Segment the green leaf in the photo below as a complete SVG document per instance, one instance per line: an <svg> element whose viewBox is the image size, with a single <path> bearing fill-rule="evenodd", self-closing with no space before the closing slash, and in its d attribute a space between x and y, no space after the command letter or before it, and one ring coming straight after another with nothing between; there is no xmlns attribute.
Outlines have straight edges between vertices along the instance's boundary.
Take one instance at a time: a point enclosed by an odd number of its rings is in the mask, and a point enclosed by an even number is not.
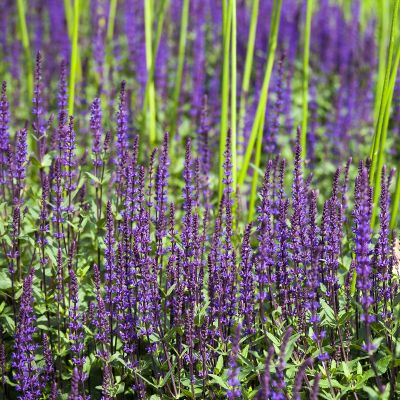
<svg viewBox="0 0 400 400"><path fill-rule="evenodd" d="M342 367L344 374L347 380L348 378L348 381L351 377L352 376L347 363L344 361L342 361Z"/></svg>
<svg viewBox="0 0 400 400"><path fill-rule="evenodd" d="M91 179L98 184L101 185L101 183L102 183L100 179L94 175L86 171L85 174Z"/></svg>
<svg viewBox="0 0 400 400"><path fill-rule="evenodd" d="M12 287L12 283L11 280L5 270L1 270L3 271L0 271L0 290L6 290Z"/></svg>
<svg viewBox="0 0 400 400"><path fill-rule="evenodd" d="M225 381L220 376L212 374L209 374L209 376L213 378L213 381L223 388L227 390L229 389L229 387Z"/></svg>
<svg viewBox="0 0 400 400"><path fill-rule="evenodd" d="M217 363L215 369L216 372L218 373L222 370L223 366L223 357L221 354L218 358Z"/></svg>

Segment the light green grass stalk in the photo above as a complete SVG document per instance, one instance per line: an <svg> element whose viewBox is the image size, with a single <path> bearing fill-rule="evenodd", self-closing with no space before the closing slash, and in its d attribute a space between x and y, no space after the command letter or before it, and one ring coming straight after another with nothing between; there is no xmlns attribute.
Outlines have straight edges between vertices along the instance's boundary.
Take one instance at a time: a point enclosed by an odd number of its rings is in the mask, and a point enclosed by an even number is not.
<svg viewBox="0 0 400 400"><path fill-rule="evenodd" d="M190 0L184 0L183 5L181 19L181 24L179 44L177 72L174 90L173 95L173 101L171 119L171 126L170 131L171 137L174 137L176 133L177 122L179 102L181 90L183 76L183 72L185 57L185 53L187 37L188 22L189 18L189 12ZM171 146L171 150L174 148Z"/></svg>
<svg viewBox="0 0 400 400"><path fill-rule="evenodd" d="M382 89L380 90L381 83L377 81L377 95L380 91L379 106L379 110L376 118L373 142L370 153L371 164L370 183L372 186L376 169L376 159L379 153L385 150L380 148L381 137L385 111L385 100L388 94L388 85L392 67L394 47L394 43L397 29L396 25L398 17L399 4L399 0L396 0L393 12L391 27L389 47ZM384 59L380 60L380 64L385 64L386 51L379 55ZM377 174L380 176L379 169ZM385 47L383 43L381 47Z"/></svg>
<svg viewBox="0 0 400 400"><path fill-rule="evenodd" d="M154 61L153 57L152 42L152 26L153 22L152 9L153 2L150 0L144 0L145 31L146 60L147 76L148 88L148 108L145 117L146 128L148 127L149 137L149 141L151 146L155 144L156 140L156 110L155 97L154 74L152 74ZM145 128L145 132L148 130Z"/></svg>
<svg viewBox="0 0 400 400"><path fill-rule="evenodd" d="M233 193L236 193L237 185L237 37L237 29L236 0L229 0L232 2L232 6L231 47L231 143L232 165L232 185Z"/></svg>
<svg viewBox="0 0 400 400"><path fill-rule="evenodd" d="M378 66L378 74L376 84L376 90L374 106L374 122L376 123L378 116L380 105L385 76L386 55L388 35L389 16L390 8L385 6L387 0L378 0L378 14L377 35L379 39L378 50L379 57Z"/></svg>
<svg viewBox="0 0 400 400"><path fill-rule="evenodd" d="M27 91L29 98L29 102L33 95L33 78L32 57L30 49L28 29L27 28L26 19L25 4L25 0L17 0L18 18L19 34L20 32L21 39L25 54L26 77L27 87Z"/></svg>
<svg viewBox="0 0 400 400"><path fill-rule="evenodd" d="M223 18L224 23L223 26L223 57L222 76L221 99L221 109L220 132L220 141L219 164L219 199L221 199L223 190L224 169L223 168L225 147L228 129L229 107L229 75L230 53L231 26L232 20L232 1L230 0L227 8L225 4L225 0L222 0L224 5L223 10L224 13Z"/></svg>
<svg viewBox="0 0 400 400"><path fill-rule="evenodd" d="M301 135L302 157L304 161L307 156L307 138L308 116L308 101L309 79L309 65L310 45L311 23L312 16L313 0L307 0L307 5L305 26L304 35L304 46L303 69L303 109L302 124Z"/></svg>
<svg viewBox="0 0 400 400"><path fill-rule="evenodd" d="M157 29L154 48L153 51L153 60L156 60L156 58L163 29L166 12L169 6L169 0L164 0L162 4L161 9L159 13L156 14L158 15L157 22ZM143 104L143 113L145 116L149 95L149 90L150 86L149 84L149 80L146 81L145 94ZM155 66L155 62L153 62L151 68L150 75L154 77Z"/></svg>
<svg viewBox="0 0 400 400"><path fill-rule="evenodd" d="M247 44L247 48L245 62L240 98L239 115L239 123L238 134L239 148L240 150L237 156L238 169L242 165L244 149L244 133L245 117L247 97L248 95L253 61L256 32L259 10L259 0L253 0L252 10Z"/></svg>
<svg viewBox="0 0 400 400"><path fill-rule="evenodd" d="M64 0L64 9L66 18L68 35L72 45L73 40L74 20L74 13L73 8L71 5L71 0ZM81 78L82 71L81 66L81 62L80 57L79 50L78 48L77 59L77 77L79 81Z"/></svg>
<svg viewBox="0 0 400 400"><path fill-rule="evenodd" d="M394 45L397 34L398 13L399 11L400 0L396 0L394 5L387 62L386 66L385 77L380 102L379 111L376 124L372 147L370 154L371 160L370 183L374 188L373 204L374 204L371 220L371 226L374 227L377 214L381 184L381 171L384 161L385 150L392 100L398 67L400 60L400 45L398 48L395 61L393 66Z"/></svg>
<svg viewBox="0 0 400 400"><path fill-rule="evenodd" d="M262 148L263 138L263 134L262 129L257 138L255 157L254 160L254 173L252 181L250 194L248 218L248 222L252 221L254 217L256 208L257 193L258 179L258 170L260 165L261 159ZM260 125L260 127L264 125L264 121ZM262 118L265 119L265 116Z"/></svg>
<svg viewBox="0 0 400 400"><path fill-rule="evenodd" d="M274 0L274 6L271 18L269 41L268 57L260 97L250 135L240 172L238 179L239 188L242 189L245 180L247 176L248 169L257 137L263 134L264 123L264 119L267 103L270 81L272 73L277 45L277 41L279 30L280 17L281 13L282 0ZM253 173L253 179L257 180L258 178L257 173ZM249 210L250 214L253 211Z"/></svg>
<svg viewBox="0 0 400 400"><path fill-rule="evenodd" d="M75 89L77 73L78 55L79 48L78 45L79 23L80 11L80 0L75 0L74 3L73 23L72 40L71 57L70 70L69 93L69 98L68 111L69 115L73 115L74 110L75 98Z"/></svg>
<svg viewBox="0 0 400 400"><path fill-rule="evenodd" d="M397 173L397 177L396 182L395 191L393 199L393 205L392 209L390 227L391 229L395 229L397 227L398 215L399 206L400 200L400 170L398 170Z"/></svg>
<svg viewBox="0 0 400 400"><path fill-rule="evenodd" d="M394 67L390 78L387 97L385 95L384 106L385 111L382 119L383 123L380 138L379 148L380 148L377 159L377 168L375 180L374 191L374 197L373 195L374 204L371 221L371 226L374 227L377 214L378 210L379 201L379 197L381 189L381 171L383 167L384 162L386 142L387 136L392 102L398 67L400 60L400 45L399 47L396 58ZM395 191L399 190L397 187Z"/></svg>
<svg viewBox="0 0 400 400"><path fill-rule="evenodd" d="M115 25L115 21L117 6L118 0L111 0L110 2L109 9L109 13L107 29L107 42L110 43L113 41L114 29Z"/></svg>
<svg viewBox="0 0 400 400"><path fill-rule="evenodd" d="M382 117L383 123L380 143L379 147L384 150L378 153L376 180L374 190L374 207L371 221L371 225L374 226L377 213L377 211L381 186L381 174L377 173L382 169L384 162L384 152L388 129L391 107L398 69L400 64L400 44L396 53L394 65L391 74L388 87L388 94L384 100L384 105L385 113L383 119ZM397 217L400 195L400 180L399 176L396 181L396 185L393 206L391 220L391 225L392 229L395 228Z"/></svg>

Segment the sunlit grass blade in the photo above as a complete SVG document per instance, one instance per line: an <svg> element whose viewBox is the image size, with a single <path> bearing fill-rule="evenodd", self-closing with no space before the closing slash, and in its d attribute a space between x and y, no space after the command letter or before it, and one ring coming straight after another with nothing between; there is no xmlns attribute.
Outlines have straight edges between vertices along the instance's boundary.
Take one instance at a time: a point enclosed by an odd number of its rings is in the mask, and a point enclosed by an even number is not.
<svg viewBox="0 0 400 400"><path fill-rule="evenodd" d="M161 10L157 14L158 18L157 19L157 29L154 47L153 50L153 60L156 60L156 58L163 29L166 12L169 6L169 0L164 0L161 6ZM145 116L148 101L150 84L148 79L146 82L145 93L143 104L143 113ZM155 67L155 62L153 62L151 66L150 75L154 77Z"/></svg>
<svg viewBox="0 0 400 400"><path fill-rule="evenodd" d="M232 0L229 0L228 7L226 7L225 0L222 0L224 5L223 10L223 21L225 21L223 25L223 58L222 73L221 96L221 108L220 131L220 141L219 164L219 200L222 197L224 172L223 167L225 146L228 128L229 108L229 76L231 31L232 21Z"/></svg>
<svg viewBox="0 0 400 400"><path fill-rule="evenodd" d="M384 163L385 149L392 101L397 72L400 60L400 45L398 48L395 61L393 66L393 58L395 38L398 30L397 25L400 0L396 0L394 7L391 28L389 48L385 74L385 78L382 91L379 109L379 113L377 118L372 147L370 154L371 158L370 179L370 184L374 187L373 203L374 205L371 220L371 226L374 227L377 214L381 182L381 170Z"/></svg>
<svg viewBox="0 0 400 400"><path fill-rule="evenodd" d="M153 76L152 71L154 71L153 67L154 59L153 61L152 38L152 26L153 22L152 9L153 2L149 0L144 0L145 31L146 60L147 76L147 80L149 88L148 91L148 110L145 115L145 125L146 127L145 132L147 132L147 128L148 126L149 140L151 147L156 141L156 114L155 93L155 89Z"/></svg>
<svg viewBox="0 0 400 400"><path fill-rule="evenodd" d="M274 62L277 44L277 40L278 36L282 3L282 0L274 0L274 6L271 18L268 55L267 63L260 97L252 127L243 162L238 179L238 184L241 190L246 177L255 144L258 135L262 135L264 126L264 117L267 103L269 88ZM253 179L257 179L257 175L253 174Z"/></svg>
<svg viewBox="0 0 400 400"><path fill-rule="evenodd" d="M235 194L237 187L237 119L237 37L236 39L237 31L236 0L230 0L232 3L232 14L231 37L231 143L232 165L232 185L233 191Z"/></svg>
<svg viewBox="0 0 400 400"><path fill-rule="evenodd" d="M307 156L307 137L308 115L308 107L309 65L310 45L311 23L312 16L313 0L307 0L306 19L305 23L304 38L304 44L303 67L303 105L302 103L303 109L302 122L301 137L302 155L302 159L305 160Z"/></svg>
<svg viewBox="0 0 400 400"><path fill-rule="evenodd" d="M77 72L78 50L79 19L80 17L80 0L74 0L74 11L72 39L71 57L70 70L69 93L69 98L68 111L69 115L73 115L74 110L75 98L75 89Z"/></svg>
<svg viewBox="0 0 400 400"><path fill-rule="evenodd" d="M263 137L262 132L259 132L257 139L255 156L254 161L254 166L253 177L251 187L250 197L249 204L249 210L247 219L250 223L253 219L255 214L256 208L257 193L258 179L258 175L259 175L258 171L260 166L262 149ZM264 121L260 125L260 127L264 125Z"/></svg>
<svg viewBox="0 0 400 400"><path fill-rule="evenodd" d="M376 83L376 89L374 107L374 122L376 123L378 117L382 92L384 84L385 77L386 55L387 47L389 19L390 7L386 7L386 0L378 0L378 14L377 35L379 39L378 48L378 54L379 58L378 65L378 73Z"/></svg>
<svg viewBox="0 0 400 400"><path fill-rule="evenodd" d="M397 173L397 177L396 181L395 192L393 198L393 203L391 216L390 227L391 229L395 229L397 225L398 218L398 214L400 199L400 170L398 170Z"/></svg>
<svg viewBox="0 0 400 400"><path fill-rule="evenodd" d="M26 20L25 0L17 0L18 18L19 34L20 32L21 39L25 54L27 91L29 98L29 102L33 95L33 78L32 57L30 49L29 35L27 27Z"/></svg>
<svg viewBox="0 0 400 400"><path fill-rule="evenodd" d="M71 46L73 41L74 19L74 13L73 8L71 5L71 0L64 0L64 6L65 16L67 24L67 29L69 37L71 41ZM82 70L81 69L81 62L80 58L79 49L78 48L77 59L77 75L78 79L81 79Z"/></svg>
<svg viewBox="0 0 400 400"><path fill-rule="evenodd" d="M185 53L187 37L187 32L189 16L189 10L190 0L183 0L183 3L181 19L180 34L178 56L177 72L176 77L174 90L173 94L171 119L170 132L172 138L176 133L178 111L181 88L183 76L183 72L185 57ZM174 148L171 146L171 150Z"/></svg>
<svg viewBox="0 0 400 400"><path fill-rule="evenodd" d="M390 39L384 80L379 101L379 111L376 119L374 135L370 153L371 164L370 181L371 185L373 182L376 169L376 158L379 152L384 150L380 148L381 134L385 112L385 100L387 97L388 86L392 67L394 47L394 42L397 28L396 23L398 18L399 0L396 0L394 7L391 26ZM378 87L376 92L380 91L379 86L380 82L377 82ZM379 55L385 58L385 53ZM377 175L380 175L379 171Z"/></svg>
<svg viewBox="0 0 400 400"><path fill-rule="evenodd" d="M396 54L395 62L390 78L388 88L388 92L385 96L383 102L383 106L384 112L381 118L382 123L380 135L379 150L377 157L376 168L376 173L374 189L374 205L372 217L371 221L371 225L374 226L375 220L377 213L379 198L380 191L381 187L381 174L379 173L382 169L384 163L386 142L389 124L392 103L398 68L400 64L400 45ZM396 192L398 189L396 187Z"/></svg>
<svg viewBox="0 0 400 400"><path fill-rule="evenodd" d="M239 123L238 130L238 145L239 151L237 157L237 162L239 169L242 163L244 148L244 126L245 120L246 104L249 88L253 61L256 32L259 10L259 0L253 0L252 10L247 45L246 56L241 89L239 110L238 123Z"/></svg>
<svg viewBox="0 0 400 400"><path fill-rule="evenodd" d="M111 43L113 39L115 23L116 12L117 8L118 0L111 0L110 2L109 9L109 13L107 29L107 43Z"/></svg>

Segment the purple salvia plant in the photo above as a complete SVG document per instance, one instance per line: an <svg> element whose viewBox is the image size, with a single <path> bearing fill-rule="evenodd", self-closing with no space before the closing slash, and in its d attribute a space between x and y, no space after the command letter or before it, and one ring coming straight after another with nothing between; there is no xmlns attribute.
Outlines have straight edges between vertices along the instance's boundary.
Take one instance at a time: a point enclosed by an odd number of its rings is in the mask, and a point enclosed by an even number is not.
<svg viewBox="0 0 400 400"><path fill-rule="evenodd" d="M276 400L282 400L286 399L285 391L286 385L284 374L284 370L286 366L285 357L288 344L290 337L292 333L292 328L289 327L286 331L283 337L277 364L276 367L275 377L272 383L271 399Z"/></svg>
<svg viewBox="0 0 400 400"><path fill-rule="evenodd" d="M240 291L239 310L240 314L243 319L243 325L244 333L247 334L255 333L254 320L254 304L255 298L254 294L255 278L253 267L253 256L250 242L251 224L247 225L243 236L241 252L241 267L239 275L241 279L240 284Z"/></svg>
<svg viewBox="0 0 400 400"><path fill-rule="evenodd" d="M9 131L10 115L9 104L7 96L7 85L4 80L2 83L0 102L0 160L1 174L0 176L1 194L5 200L6 185L8 181L8 172L9 167L7 161L7 154L10 144Z"/></svg>
<svg viewBox="0 0 400 400"><path fill-rule="evenodd" d="M54 231L54 237L60 242L64 237L64 233L62 229L62 224L65 222L63 201L64 201L63 191L62 176L62 162L61 158L57 157L54 162L53 171L53 206L52 221L55 227Z"/></svg>
<svg viewBox="0 0 400 400"><path fill-rule="evenodd" d="M239 345L241 334L241 325L239 324L235 329L234 335L232 339L232 346L230 355L229 359L228 378L227 382L229 389L227 392L227 398L231 400L232 399L237 399L241 398L241 394L240 383L239 378L240 368L238 364L238 356L240 348L240 343Z"/></svg>
<svg viewBox="0 0 400 400"><path fill-rule="evenodd" d="M312 366L313 362L313 358L308 358L303 362L298 371L295 378L293 389L293 394L292 399L295 400L301 400L300 392L302 384L304 378L306 373L306 369Z"/></svg>
<svg viewBox="0 0 400 400"><path fill-rule="evenodd" d="M105 278L106 303L109 317L110 321L110 329L112 325L113 313L113 306L114 308L116 289L115 284L116 278L115 267L116 263L115 256L115 251L114 244L115 246L114 227L114 220L112 212L112 206L109 200L107 204L106 217L106 226L105 247L104 256L105 274L104 278Z"/></svg>
<svg viewBox="0 0 400 400"><path fill-rule="evenodd" d="M78 369L75 367L72 374L71 381L71 385L70 392L68 398L68 400L83 400L83 397L80 395L79 390L79 384L80 380L79 373Z"/></svg>
<svg viewBox="0 0 400 400"><path fill-rule="evenodd" d="M100 347L98 350L100 355L103 359L107 360L110 354L109 350L110 338L110 330L109 321L107 317L106 307L101 293L100 278L100 272L97 265L94 263L93 268L95 289L97 304L97 318L93 320L97 329L96 338L98 342Z"/></svg>
<svg viewBox="0 0 400 400"><path fill-rule="evenodd" d="M369 184L368 170L364 163L360 162L358 175L355 184L355 203L353 212L354 226L355 262L355 266L357 274L357 288L359 291L359 297L362 308L360 315L360 320L364 323L366 330L366 340L363 346L364 350L369 353L374 349L374 345L370 342L370 323L375 320L371 307L374 301L371 293L372 285L372 268L370 256L371 232L371 228L370 224L372 212L372 190Z"/></svg>
<svg viewBox="0 0 400 400"><path fill-rule="evenodd" d="M320 377L321 376L318 372L314 378L314 380L311 391L310 396L310 400L318 400L319 391Z"/></svg>
<svg viewBox="0 0 400 400"><path fill-rule="evenodd" d="M225 211L225 222L223 232L223 236L221 262L221 278L224 284L223 287L223 299L220 305L221 315L221 322L231 324L236 311L236 285L237 281L236 272L236 258L232 243L233 230L232 209L233 201L231 197L232 189L232 179L231 142L231 134L229 130L227 137L224 155L224 179L223 177L224 188L222 200L222 205Z"/></svg>
<svg viewBox="0 0 400 400"><path fill-rule="evenodd" d="M163 239L166 235L167 220L166 213L168 202L168 168L170 163L168 154L169 138L168 132L164 136L162 148L159 154L159 162L156 173L155 182L155 210L156 214L155 221L155 237L157 245L157 259L163 255ZM162 265L157 265L157 269L161 269Z"/></svg>
<svg viewBox="0 0 400 400"><path fill-rule="evenodd" d="M118 109L116 117L117 117L117 142L116 140L117 160L118 170L117 177L117 181L120 185L125 164L127 155L128 147L128 118L126 94L126 82L122 80L121 84Z"/></svg>
<svg viewBox="0 0 400 400"><path fill-rule="evenodd" d="M35 361L35 353L38 347L34 341L34 337L36 330L35 325L35 315L33 309L33 294L32 290L33 274L33 270L31 270L24 280L20 308L19 312L18 323L16 327L14 351L12 355L12 366L14 370L14 377L17 383L16 389L23 399L30 400L37 400L41 395L41 391L39 375L40 371Z"/></svg>
<svg viewBox="0 0 400 400"><path fill-rule="evenodd" d="M305 278L305 269L309 263L308 245L307 240L308 233L304 231L307 225L306 211L307 201L305 193L306 190L303 178L300 139L300 129L298 129L294 163L294 174L292 186L292 204L293 212L291 218L291 238L292 242L291 247L292 252L293 270L290 278L293 296L296 298L296 313L300 323L303 317L302 313L304 297L302 294L302 288Z"/></svg>
<svg viewBox="0 0 400 400"><path fill-rule="evenodd" d="M99 167L101 167L103 162L101 157L102 147L101 149L102 129L102 115L101 102L100 98L96 98L93 102L90 109L91 116L90 117L90 128L92 132L93 136L92 152L94 157L93 162L94 167L96 172ZM94 174L97 176L97 173Z"/></svg>
<svg viewBox="0 0 400 400"><path fill-rule="evenodd" d="M263 321L264 321L264 302L268 297L270 288L269 285L274 283L276 279L273 269L275 264L275 246L272 222L272 198L270 177L273 164L272 161L269 161L266 168L264 177L263 186L261 192L261 202L258 207L257 217L259 225L257 230L259 243L256 266L256 278L258 285L258 290L257 297L260 303L260 314Z"/></svg>
<svg viewBox="0 0 400 400"><path fill-rule="evenodd" d="M16 143L16 147L14 159L13 176L15 181L14 186L14 198L13 200L15 204L22 204L22 193L24 189L25 185L26 168L28 152L27 147L27 128L25 127L17 132Z"/></svg>
<svg viewBox="0 0 400 400"><path fill-rule="evenodd" d="M43 352L45 363L45 367L43 371L42 380L42 384L44 388L49 382L51 384L55 378L55 374L56 372L54 364L53 356L51 350L48 337L47 334L43 334Z"/></svg>
<svg viewBox="0 0 400 400"><path fill-rule="evenodd" d="M45 144L44 127L43 123L42 118L44 111L43 107L42 88L42 76L41 67L42 57L40 52L38 52L36 58L35 74L34 85L34 96L32 101L33 129L34 135L37 137L38 149L37 155L40 161L44 154L45 150L44 146Z"/></svg>
<svg viewBox="0 0 400 400"><path fill-rule="evenodd" d="M261 388L259 398L261 400L268 399L270 398L271 384L271 375L270 370L272 358L274 354L274 347L270 346L267 351L267 354L265 362L265 370L263 375Z"/></svg>
<svg viewBox="0 0 400 400"><path fill-rule="evenodd" d="M73 365L78 369L79 375L79 382L83 382L85 378L83 372L83 367L85 360L83 356L84 344L84 335L82 323L82 316L79 310L79 306L78 283L76 275L74 271L71 268L69 272L70 277L69 290L70 299L69 316L69 331L70 347Z"/></svg>
<svg viewBox="0 0 400 400"><path fill-rule="evenodd" d="M392 261L391 256L392 254L390 240L390 208L389 181L386 177L386 167L383 167L381 175L380 210L380 222L379 237L375 247L374 256L375 271L374 276L374 308L376 313L379 303L383 300L382 316L385 318L392 291L391 285L392 269Z"/></svg>

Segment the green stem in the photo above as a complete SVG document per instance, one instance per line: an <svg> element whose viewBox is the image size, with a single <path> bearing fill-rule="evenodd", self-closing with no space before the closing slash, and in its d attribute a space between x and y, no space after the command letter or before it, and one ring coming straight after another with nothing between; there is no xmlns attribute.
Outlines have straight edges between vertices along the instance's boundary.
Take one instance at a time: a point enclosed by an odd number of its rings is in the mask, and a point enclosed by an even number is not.
<svg viewBox="0 0 400 400"><path fill-rule="evenodd" d="M309 66L310 44L311 23L312 15L313 0L307 0L307 6L304 36L304 46L303 69L303 111L302 126L301 135L302 157L304 161L307 156L307 136L308 114L308 97L309 75Z"/></svg>
<svg viewBox="0 0 400 400"><path fill-rule="evenodd" d="M381 119L382 121L380 137L378 158L373 200L374 198L374 204L371 221L371 226L374 227L377 214L378 210L379 198L381 187L381 171L384 163L385 151L385 146L387 137L389 121L390 117L391 107L396 80L398 68L400 63L400 45L397 51L394 65L389 81L388 88L388 92L384 99L383 104L384 113ZM396 186L396 196L399 189ZM393 214L392 219L393 221Z"/></svg>
<svg viewBox="0 0 400 400"><path fill-rule="evenodd" d="M25 52L27 75L26 74L27 80L27 90L30 102L33 95L33 76L31 55L30 48L29 39L29 35L27 27L26 19L25 4L24 0L17 0L18 17L20 34L23 47Z"/></svg>
<svg viewBox="0 0 400 400"><path fill-rule="evenodd" d="M246 150L243 162L238 179L238 184L241 189L246 177L256 139L258 135L262 135L264 126L264 117L267 103L269 87L276 51L282 2L282 0L275 0L273 11L271 18L271 28L269 38L269 46L267 63L260 98L252 128ZM253 179L257 179L257 174L253 174Z"/></svg>
<svg viewBox="0 0 400 400"><path fill-rule="evenodd" d="M253 59L257 25L259 9L259 0L253 0L252 12L251 17L249 30L249 34L247 44L247 49L244 69L241 92L239 111L239 142L240 150L237 159L239 169L243 161L244 143L244 124L246 108L246 104L249 88Z"/></svg>
<svg viewBox="0 0 400 400"><path fill-rule="evenodd" d="M375 124L377 120L380 104L384 82L385 76L386 49L388 32L387 27L388 25L389 7L385 7L385 0L379 0L378 2L379 12L377 28L377 36L379 39L379 58L378 73L376 85L376 91L374 109L374 118Z"/></svg>
<svg viewBox="0 0 400 400"><path fill-rule="evenodd" d="M255 214L255 208L257 196L258 176L258 170L260 165L261 159L262 147L263 137L262 130L258 135L257 139L256 150L254 161L254 169L252 182L250 195L249 206L248 219L248 223L252 221ZM264 125L264 121L261 121L260 127Z"/></svg>
<svg viewBox="0 0 400 400"><path fill-rule="evenodd" d="M161 9L160 13L156 14L158 15L157 28L155 44L153 51L153 59L155 60L156 58L162 33L166 12L168 8L169 4L169 0L164 0ZM149 80L146 81L145 94L143 104L143 114L145 115L147 107L149 95L149 90L150 86L149 84ZM152 76L154 76L155 67L155 63L152 63L150 74Z"/></svg>
<svg viewBox="0 0 400 400"><path fill-rule="evenodd" d="M75 90L77 70L78 50L78 38L79 28L80 6L80 0L74 0L74 15L72 37L71 62L70 69L69 97L68 111L69 115L73 115L74 110L75 98Z"/></svg>
<svg viewBox="0 0 400 400"><path fill-rule="evenodd" d="M233 193L236 193L237 177L237 96L237 37L236 39L237 31L236 0L230 0L232 3L232 27L231 50L231 143L232 165L232 185Z"/></svg>
<svg viewBox="0 0 400 400"><path fill-rule="evenodd" d="M146 113L145 121L147 122L147 116L149 120L149 140L152 147L156 141L156 115L155 94L155 90L153 76L152 71L153 71L152 34L152 24L153 20L152 15L152 1L148 0L144 0L145 29L146 55L147 79L148 84L149 88L148 107L148 113Z"/></svg>
<svg viewBox="0 0 400 400"><path fill-rule="evenodd" d="M397 173L396 186L394 197L393 200L393 204L391 217L391 221L390 225L391 229L395 229L397 221L397 216L399 207L400 199L400 169Z"/></svg>
<svg viewBox="0 0 400 400"><path fill-rule="evenodd" d="M177 73L174 90L173 97L173 103L172 116L171 127L170 131L172 138L176 133L177 119L180 94L182 83L184 63L186 44L188 23L189 17L189 10L190 0L184 0L183 5L181 19L181 24L179 46ZM171 150L174 148L171 146Z"/></svg>
<svg viewBox="0 0 400 400"><path fill-rule="evenodd" d="M225 21L223 35L223 56L222 77L221 100L221 109L220 132L220 143L219 166L219 199L222 199L223 187L224 171L223 167L225 146L228 128L229 108L229 67L230 61L229 57L230 53L230 42L231 34L230 36L232 21L232 0L230 0L227 8L223 8L223 10L227 15L222 16L224 21ZM224 4L226 0L222 0Z"/></svg>
<svg viewBox="0 0 400 400"><path fill-rule="evenodd" d="M73 36L74 24L73 17L74 19L73 11L70 0L64 0L64 9L66 18L68 34L72 44L73 40ZM81 64L79 52L79 48L78 50L77 59L77 76L80 80L82 71L81 70Z"/></svg>
<svg viewBox="0 0 400 400"><path fill-rule="evenodd" d="M376 169L376 157L381 155L379 154L385 150L380 147L383 123L386 110L385 101L387 100L388 92L388 88L391 72L393 59L394 43L396 32L396 25L398 17L399 5L399 0L396 0L392 19L390 37L388 56L387 61L384 81L381 93L379 107L379 112L377 117L373 142L370 153L371 162L370 183L372 185ZM379 81L377 90L379 92ZM378 174L380 176L379 171Z"/></svg>
<svg viewBox="0 0 400 400"><path fill-rule="evenodd" d="M110 1L109 12L108 22L107 31L107 42L110 43L112 42L114 33L115 20L118 0L112 0Z"/></svg>

